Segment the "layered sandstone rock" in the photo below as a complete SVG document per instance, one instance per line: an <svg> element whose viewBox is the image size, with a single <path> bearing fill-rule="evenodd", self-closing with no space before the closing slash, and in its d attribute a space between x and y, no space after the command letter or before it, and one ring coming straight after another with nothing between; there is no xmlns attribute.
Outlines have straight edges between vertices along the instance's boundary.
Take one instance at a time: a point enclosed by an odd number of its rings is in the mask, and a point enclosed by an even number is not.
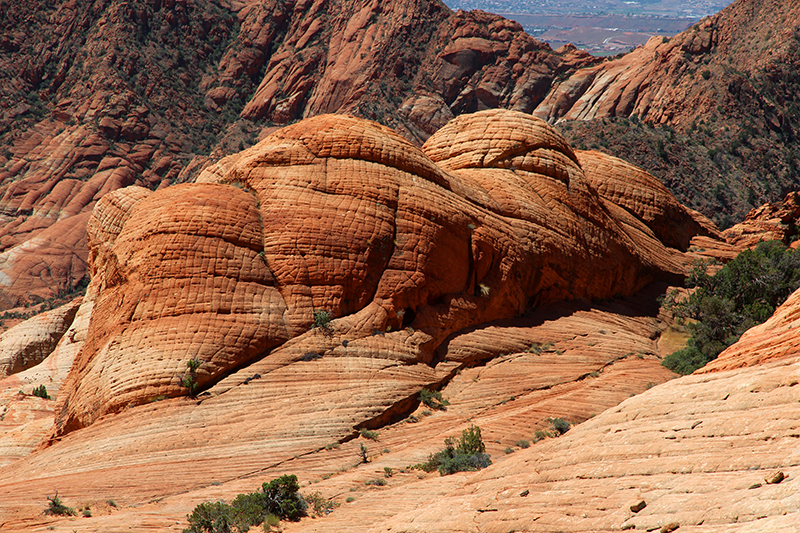
<svg viewBox="0 0 800 533"><path fill-rule="evenodd" d="M787 244L796 241L798 216L800 218L800 193L794 192L788 194L782 202L769 203L752 210L743 221L724 231L723 236L727 242L742 249L755 247L759 241L779 240Z"/></svg>
<svg viewBox="0 0 800 533"><path fill-rule="evenodd" d="M576 145L599 149L636 164L657 176L681 202L699 210L726 228L744 217L750 210L766 202L776 202L785 192L800 188L795 162L800 158L795 138L800 122L789 95L800 93L800 80L791 74L800 67L800 52L795 35L800 6L793 1L767 3L757 0L737 0L715 15L705 18L684 32L670 38L657 36L628 53L572 72L556 82L534 114L549 121L562 123Z"/></svg>
<svg viewBox="0 0 800 533"><path fill-rule="evenodd" d="M381 358L399 365L434 364L434 351L448 335L463 328L523 312L531 302L631 294L656 278L684 273L679 254L668 250L645 224L654 220L601 201L567 143L546 123L517 112L489 111L456 119L431 138L421 152L388 128L347 116L323 116L280 130L249 150L205 172L202 184L176 186L153 193L140 188L119 191L101 201L90 223L93 282L98 292L86 344L65 385L56 426L58 435L90 424L100 416L123 407L206 389L234 371L256 361L277 372L294 357L327 353L343 341L342 355L370 356L376 350L387 350ZM322 310L337 318L329 336L307 333ZM673 199L653 182L638 181L637 188L658 190L659 198L649 202L660 207ZM193 359L200 368L186 367Z"/></svg>
<svg viewBox="0 0 800 533"><path fill-rule="evenodd" d="M714 360L698 371L698 373L705 373L753 366L777 360L786 361L796 361L800 355L800 339L797 334L800 323L800 291L795 291L775 312L766 322L752 328L743 334L739 341L724 351Z"/></svg>
<svg viewBox="0 0 800 533"><path fill-rule="evenodd" d="M439 532L494 531L618 531L625 529L660 531L683 530L701 532L765 532L792 531L798 522L798 474L800 463L796 441L799 410L795 392L799 367L796 359L737 370L682 378L653 388L570 430L567 434L520 451L477 474L459 476L462 480L440 478L392 487L367 494L356 503L339 509L327 519L297 524L288 531L412 531Z"/></svg>
<svg viewBox="0 0 800 533"><path fill-rule="evenodd" d="M55 347L49 342L50 335L44 336L44 342L36 343L38 353L47 355L39 364L0 379L0 464L4 465L26 456L51 432L55 408L55 400L78 352L84 343L93 304L91 298L83 298L78 308L76 301L48 313L56 317L56 325L60 322L59 317L73 316ZM12 329L21 328L30 333L33 325L41 323L42 319L37 316ZM33 389L44 386L51 400L31 396ZM42 338L40 327L35 338Z"/></svg>
<svg viewBox="0 0 800 533"><path fill-rule="evenodd" d="M485 12L453 12L438 0L403 0L386 4L367 0L306 1L258 0L243 2L146 2L140 5L118 0L105 0L92 6L63 1L45 5L12 2L0 31L0 146L0 308L8 308L72 288L85 274L87 251L82 230L85 218L104 193L133 184L151 189L188 180L210 162L254 142L262 133L264 120L280 125L323 113L351 113L388 124L419 144L456 114L500 106L529 112L541 101L558 73L600 61L583 52L556 53L523 32L519 24ZM43 246L36 236L57 223L79 228L79 235L61 246Z"/></svg>
<svg viewBox="0 0 800 533"><path fill-rule="evenodd" d="M651 229L658 240L670 247L686 251L692 238L702 235L720 240L721 236L713 223L706 218L680 204L661 182L645 171L621 159L596 151L576 151L577 156L582 168L593 186L604 199L627 210Z"/></svg>
<svg viewBox="0 0 800 533"><path fill-rule="evenodd" d="M474 423L480 425L494 462L503 462L504 450L550 426L546 419L559 416L578 423L674 375L659 365L661 355L654 340L659 330L653 288L627 300L592 306L586 301L543 308L518 319L498 321L456 335L440 349L446 361L436 366L392 364L386 357L403 349L403 342L390 343L392 333L371 337L368 351L332 338L332 349L303 361L304 353L327 336L315 332L283 349L227 378L193 401L175 398L129 409L61 438L58 443L0 470L0 500L7 511L5 528L12 530L40 527L69 528L81 531L147 527L162 530L185 527L185 515L199 502L210 499L229 499L285 472L300 475L306 495L319 489L343 502L348 495L367 502L373 489L364 483L384 475L386 466L395 472L388 486L418 482L419 471L399 472L441 448L443 439ZM74 521L42 518L39 514L53 484L68 505L91 505L93 518ZM422 384L433 388L442 384L444 397L451 401L447 411L433 411L417 402ZM394 505L363 507L363 512L373 514L363 525L398 512ZM378 442L355 437L360 425L378 429ZM359 464L360 444L367 447L370 463ZM419 499L409 496L397 505L414 506ZM120 508L107 508L107 500L112 498ZM527 350L534 344L544 347L539 353ZM140 506L155 498L163 503ZM380 340L386 348L375 348Z"/></svg>
<svg viewBox="0 0 800 533"><path fill-rule="evenodd" d="M24 322L0 335L0 379L37 365L51 353L72 323L82 300L78 299L69 304L41 314Z"/></svg>
<svg viewBox="0 0 800 533"><path fill-rule="evenodd" d="M0 494L11 530L50 528L86 531L141 527L180 530L186 515L199 501L233 497L283 473L299 473L327 498L356 497L326 517L287 526L289 531L459 531L476 521L482 530L609 531L633 524L638 529L660 528L674 522L701 532L767 526L779 531L797 517L781 510L793 504L795 459L791 451L794 367L791 348L774 361L737 371L689 377L650 389L671 376L659 363L656 287L625 302L556 304L515 319L488 320L514 315L513 304L540 289L539 300L632 291L647 279L676 272L666 256L683 257L656 238L681 211L646 175L606 157L574 153L546 124L517 114L490 112L460 119L433 137L423 153L379 126L347 117L321 117L278 132L256 147L207 170L201 183L152 192L136 188L120 190L99 203L89 227L93 278L87 297L96 298L86 344L59 396L62 433L144 399L160 400L106 417L0 470ZM440 448L442 439L473 423L480 424L495 465L482 473L442 477L399 471ZM91 504L97 516L77 522L36 518L47 490L40 481L53 478L68 504ZM566 271L580 278L590 269L570 262L612 262L600 244L628 257L630 273L598 286L578 280L565 284ZM25 454L46 415L16 426L1 444L14 459ZM562 436L524 449L514 445L533 436L553 416L584 423ZM177 382L194 354L202 363L196 374L207 390L195 399L161 398L187 392ZM422 386L440 387L451 406L433 414L416 402ZM792 297L766 329L791 331ZM327 328L308 329L317 309L333 310L336 317ZM384 474L384 467L395 472L384 489L369 489L364 483ZM379 443L357 438L358 427L379 428ZM467 258L468 271L440 262L439 255ZM506 258L496 274L493 261L481 276L482 260L500 253ZM789 479L773 486L760 481L779 468ZM545 273L535 283L518 272L533 267ZM648 391L599 416L591 416L648 387ZM626 174L650 192L624 188ZM370 462L357 465L360 444L367 446ZM600 280L620 262L596 267ZM415 242L410 260L403 241L424 234ZM380 255L383 234L394 238ZM648 506L636 513L629 508L641 500ZM528 244L542 243L536 253L525 252ZM112 497L122 509L101 504Z"/></svg>

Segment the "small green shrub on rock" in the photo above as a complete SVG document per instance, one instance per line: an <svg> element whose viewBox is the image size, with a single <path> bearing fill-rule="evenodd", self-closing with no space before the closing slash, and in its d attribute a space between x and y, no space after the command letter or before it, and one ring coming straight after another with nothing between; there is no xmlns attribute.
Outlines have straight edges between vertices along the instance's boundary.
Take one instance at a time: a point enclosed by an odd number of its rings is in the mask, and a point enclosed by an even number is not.
<svg viewBox="0 0 800 533"><path fill-rule="evenodd" d="M198 505L188 517L189 527L184 529L184 533L229 533L235 529L241 533L245 533L253 526L261 525L273 515L281 519L296 520L307 514L307 503L298 492L299 484L295 475L285 475L262 485L262 491L246 494L239 494L229 505L222 501L214 502L205 502Z"/></svg>
<svg viewBox="0 0 800 533"><path fill-rule="evenodd" d="M445 410L449 403L447 400L443 399L441 392L428 389L422 389L419 394L420 401L427 406L433 409L440 410Z"/></svg>
<svg viewBox="0 0 800 533"><path fill-rule="evenodd" d="M360 435L365 438L370 440L377 441L379 438L379 434L377 431L371 430L365 428L361 428L363 429L360 429Z"/></svg>
<svg viewBox="0 0 800 533"><path fill-rule="evenodd" d="M58 493L56 492L55 496L51 497L47 496L47 500L49 501L49 506L44 512L45 515L58 516L74 516L76 513L74 509L64 505L58 496Z"/></svg>
<svg viewBox="0 0 800 533"><path fill-rule="evenodd" d="M555 436L559 436L564 434L570 429L571 425L569 422L561 418L553 418L549 420L555 433Z"/></svg>
<svg viewBox="0 0 800 533"><path fill-rule="evenodd" d="M330 312L326 310L319 310L314 312L314 328L318 328L326 332L330 331L331 327L330 324L333 318Z"/></svg>
<svg viewBox="0 0 800 533"><path fill-rule="evenodd" d="M417 466L423 470L429 472L437 469L441 475L447 475L462 471L475 471L487 467L492 463L489 455L485 453L485 446L481 438L481 429L477 426L471 426L462 432L461 438L457 441L453 436L445 439L445 449L430 456L428 462Z"/></svg>
<svg viewBox="0 0 800 533"><path fill-rule="evenodd" d="M52 399L48 393L46 388L43 384L39 386L34 388L32 392L32 395L45 399L49 400Z"/></svg>

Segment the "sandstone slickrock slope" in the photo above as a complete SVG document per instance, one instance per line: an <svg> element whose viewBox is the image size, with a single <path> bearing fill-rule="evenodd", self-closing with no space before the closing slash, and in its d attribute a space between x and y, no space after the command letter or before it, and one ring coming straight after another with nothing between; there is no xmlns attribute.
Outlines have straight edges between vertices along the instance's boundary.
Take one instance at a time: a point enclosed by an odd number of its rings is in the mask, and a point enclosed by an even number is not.
<svg viewBox="0 0 800 533"><path fill-rule="evenodd" d="M495 454L544 426L549 415L581 421L673 375L660 366L657 295L665 288L652 283L682 278L690 258L657 238L679 216L702 234L713 233L642 171L611 160L590 178L565 140L549 124L520 112L491 110L455 118L418 149L398 134L374 122L341 115L321 115L275 132L253 147L204 170L197 182L157 190L128 186L100 199L89 223L91 281L84 304L91 320L55 351L75 357L70 372L58 389L54 428L44 447L0 469L0 496L14 528L33 527L44 484L59 485L60 495L96 501L117 498L128 506L191 491L176 503L179 517L216 482L230 488L297 467L320 475L334 464L350 471L361 428L384 428L399 450L389 463L420 462L449 433L479 418ZM434 416L418 406L422 387L443 388L453 405ZM7 439L10 459L31 445L13 434ZM42 435L41 422L25 426L15 419L19 433ZM330 311L335 319L314 329L315 311ZM188 397L187 376L198 384L197 397ZM324 448L333 442L341 448L329 462ZM425 434L422 446L412 445L418 427ZM603 302L605 298L636 294L627 301ZM174 525L173 511L161 510L157 522L166 517ZM369 471L357 467L350 475L360 477Z"/></svg>

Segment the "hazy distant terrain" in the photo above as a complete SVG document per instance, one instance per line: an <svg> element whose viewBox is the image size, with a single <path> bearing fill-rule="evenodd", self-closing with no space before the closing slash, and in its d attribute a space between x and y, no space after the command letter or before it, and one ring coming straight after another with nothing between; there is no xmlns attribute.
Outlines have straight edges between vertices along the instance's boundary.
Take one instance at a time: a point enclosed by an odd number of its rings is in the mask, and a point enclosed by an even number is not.
<svg viewBox="0 0 800 533"><path fill-rule="evenodd" d="M503 15L520 23L528 33L556 48L567 43L571 43L596 55L603 55L621 53L643 44L652 36L672 36L685 30L703 17L716 13L730 4L730 0L626 0L573 1L519 0L445 0L446 4L453 9L479 9Z"/></svg>
<svg viewBox="0 0 800 533"><path fill-rule="evenodd" d="M590 0L553 1L543 0L446 0L445 4L454 9L479 9L495 13L560 14L609 14L638 15L655 15L653 16L699 18L716 13L732 2L727 0Z"/></svg>

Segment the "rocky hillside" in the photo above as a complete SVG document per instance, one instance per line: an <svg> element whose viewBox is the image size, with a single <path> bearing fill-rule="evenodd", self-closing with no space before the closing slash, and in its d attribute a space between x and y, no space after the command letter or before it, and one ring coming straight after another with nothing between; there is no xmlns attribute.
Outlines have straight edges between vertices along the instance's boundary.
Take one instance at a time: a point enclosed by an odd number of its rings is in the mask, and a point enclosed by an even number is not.
<svg viewBox="0 0 800 533"><path fill-rule="evenodd" d="M727 226L740 219L749 209L780 198L800 185L800 100L800 69L800 2L793 0L774 2L741 0L672 39L654 39L629 54L577 72L559 83L535 112L539 116L574 121L562 126L575 145L600 149L636 163L657 175L681 200Z"/></svg>
<svg viewBox="0 0 800 533"><path fill-rule="evenodd" d="M601 60L569 47L554 51L525 34L518 24L483 12L452 12L437 0L300 2L255 0L245 2L106 0L88 5L63 1L29 3L1 0L4 16L0 25L0 310L67 295L86 280L88 251L84 229L92 208L106 193L133 184L152 190L193 179L203 167L255 143L280 125L323 113L348 113L382 122L418 145L456 115L488 108L506 108L564 121L559 127L577 148L600 150L636 163L663 180L678 199L727 226L764 201L776 201L798 184L797 114L797 2L779 2L773 8L752 0L739 0L727 10L668 42L654 42L617 60Z"/></svg>

